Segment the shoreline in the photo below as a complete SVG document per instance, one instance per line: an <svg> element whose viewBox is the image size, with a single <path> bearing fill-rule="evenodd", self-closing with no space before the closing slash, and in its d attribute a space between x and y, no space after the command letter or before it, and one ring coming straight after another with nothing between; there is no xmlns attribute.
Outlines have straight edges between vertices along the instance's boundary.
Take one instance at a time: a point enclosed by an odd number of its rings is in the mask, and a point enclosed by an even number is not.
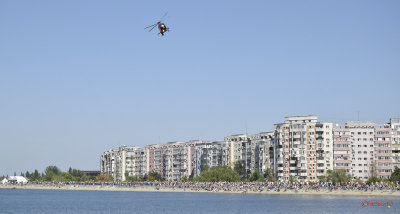
<svg viewBox="0 0 400 214"><path fill-rule="evenodd" d="M249 191L245 192L239 191L217 191L197 190L177 188L163 188L157 189L153 187L127 187L105 186L78 186L80 185L72 186L57 186L35 185L0 185L0 189L21 189L44 190L55 190L78 191L108 191L131 192L165 192L169 193L173 192L180 193L204 193L227 194L258 194L281 195L315 195L348 196L385 196L400 197L400 191L370 191L342 190L336 190L331 192L326 190L320 191L316 191L312 190L308 191L302 191L296 192L292 190L282 191L278 192L274 191L265 191L259 192Z"/></svg>

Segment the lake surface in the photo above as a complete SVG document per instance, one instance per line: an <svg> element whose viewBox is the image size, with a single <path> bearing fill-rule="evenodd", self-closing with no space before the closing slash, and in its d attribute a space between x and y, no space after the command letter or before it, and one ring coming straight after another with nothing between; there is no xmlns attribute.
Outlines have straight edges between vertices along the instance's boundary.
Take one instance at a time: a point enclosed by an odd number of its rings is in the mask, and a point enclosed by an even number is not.
<svg viewBox="0 0 400 214"><path fill-rule="evenodd" d="M354 214L359 213L400 213L400 197L342 196L300 195L277 195L255 194L224 194L202 193L174 193L152 192L123 192L101 191L77 191L55 190L31 190L9 189L0 189L0 213L13 214L29 213L52 214L57 213L61 214L90 213L102 214L109 213L123 214L128 213L189 213L193 214L198 213L249 213L253 214L258 213L348 213ZM362 207L361 202L365 200L375 202L381 202L392 201L393 204L390 209L385 206L372 206Z"/></svg>

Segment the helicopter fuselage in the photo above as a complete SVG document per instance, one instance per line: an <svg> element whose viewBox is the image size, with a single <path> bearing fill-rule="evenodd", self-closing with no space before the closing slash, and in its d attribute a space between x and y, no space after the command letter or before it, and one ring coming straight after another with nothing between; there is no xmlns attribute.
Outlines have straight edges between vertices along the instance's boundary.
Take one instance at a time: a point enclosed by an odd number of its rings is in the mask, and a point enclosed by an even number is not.
<svg viewBox="0 0 400 214"><path fill-rule="evenodd" d="M158 27L159 30L161 35L163 36L166 31L170 31L169 30L165 24L163 23L159 22L157 23Z"/></svg>

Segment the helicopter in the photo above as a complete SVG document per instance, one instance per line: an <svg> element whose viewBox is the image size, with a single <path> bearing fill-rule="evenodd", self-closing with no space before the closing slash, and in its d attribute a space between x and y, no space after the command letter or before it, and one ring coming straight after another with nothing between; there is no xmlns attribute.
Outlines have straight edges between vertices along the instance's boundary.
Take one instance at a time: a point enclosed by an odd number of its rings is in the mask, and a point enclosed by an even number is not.
<svg viewBox="0 0 400 214"><path fill-rule="evenodd" d="M165 13L163 17L156 23L152 25L146 27L143 29L147 29L150 28L149 32L153 30L157 25L160 32L157 34L162 34L160 35L164 36L164 33L168 31L169 33L169 28L163 23L162 22L162 21L166 16L168 13L169 12Z"/></svg>

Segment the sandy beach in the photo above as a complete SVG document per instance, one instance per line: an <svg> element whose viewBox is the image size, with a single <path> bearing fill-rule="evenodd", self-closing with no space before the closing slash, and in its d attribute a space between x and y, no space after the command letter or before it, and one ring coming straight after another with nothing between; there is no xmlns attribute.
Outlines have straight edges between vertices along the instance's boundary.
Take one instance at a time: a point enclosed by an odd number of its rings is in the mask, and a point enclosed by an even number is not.
<svg viewBox="0 0 400 214"><path fill-rule="evenodd" d="M105 186L84 186L80 185L60 186L38 185L0 185L0 189L29 189L48 190L52 190L91 191L125 191L148 192L171 192L194 193L214 193L237 194L268 194L291 195L289 194L298 195L327 195L360 196L387 196L400 197L400 191L396 191L386 190L382 191L378 190L372 191L341 190L328 191L326 190L317 191L313 190L305 191L301 190L297 192L290 190L277 192L264 190L260 192L250 191L245 192L241 191L220 191L194 190L187 188L163 188L157 189L154 187L127 187Z"/></svg>

